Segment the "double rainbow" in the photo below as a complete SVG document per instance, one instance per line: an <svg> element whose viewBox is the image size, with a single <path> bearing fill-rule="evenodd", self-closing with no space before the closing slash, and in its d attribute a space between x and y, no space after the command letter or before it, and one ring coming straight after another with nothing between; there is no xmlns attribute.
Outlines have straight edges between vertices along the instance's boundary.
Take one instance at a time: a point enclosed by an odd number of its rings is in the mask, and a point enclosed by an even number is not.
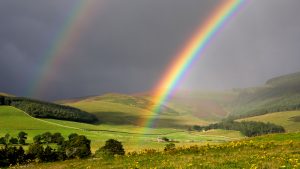
<svg viewBox="0 0 300 169"><path fill-rule="evenodd" d="M154 122L159 114L161 106L165 104L171 94L174 90L193 62L194 62L198 59L214 37L234 15L246 0L221 0L222 4L215 11L212 16L208 18L206 22L200 26L192 37L192 38L187 41L185 46L170 65L169 67L154 90L153 97L154 104L150 108L153 113L149 118L143 120L139 125L146 127L153 127ZM69 14L64 25L63 25L61 30L57 35L48 51L44 56L40 69L34 81L31 89L29 89L29 95L39 97L43 91L47 88L49 82L55 75L57 69L68 59L67 57L71 55L72 49L80 37L82 30L88 21L87 19L91 17L92 8L101 4L94 4L102 1L100 0L77 0Z"/></svg>
<svg viewBox="0 0 300 169"><path fill-rule="evenodd" d="M174 60L171 64L154 90L152 97L154 104L151 108L153 113L151 117L144 120L141 125L149 128L153 127L155 120L159 114L161 107L165 104L169 97L185 74L192 63L196 61L201 55L205 49L209 44L218 31L222 30L225 25L234 15L246 0L225 0L216 10L211 17L209 17L205 23L199 27L195 34L187 41L185 46L181 52L176 56Z"/></svg>

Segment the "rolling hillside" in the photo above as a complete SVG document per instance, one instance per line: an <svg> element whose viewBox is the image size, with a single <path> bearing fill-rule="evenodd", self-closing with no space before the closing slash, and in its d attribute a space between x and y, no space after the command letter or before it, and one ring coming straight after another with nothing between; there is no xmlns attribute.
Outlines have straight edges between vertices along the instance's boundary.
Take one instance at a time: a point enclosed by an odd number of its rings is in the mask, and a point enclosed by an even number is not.
<svg viewBox="0 0 300 169"><path fill-rule="evenodd" d="M300 116L300 111L290 111L286 112L279 112L271 113L263 115L252 117L241 119L237 120L240 121L253 121L268 122L283 126L287 132L300 132L300 122L295 120L294 118Z"/></svg>
<svg viewBox="0 0 300 169"><path fill-rule="evenodd" d="M12 136L16 137L17 133L21 131L28 133L28 142L32 144L34 135L45 133L43 132L52 132L50 133L61 132L65 138L72 133L76 133L84 135L92 140L92 150L94 151L103 145L106 140L113 138L122 141L125 147L128 151L137 150L148 148L162 149L166 143L159 143L155 140L159 137L166 137L178 141L179 145L202 144L209 142L215 143L216 142L223 142L243 138L240 132L234 131L213 130L205 133L197 132L189 132L185 130L179 130L167 128L161 129L148 129L141 127L127 125L117 126L119 125L90 124L68 121L49 119L41 119L35 118L16 108L9 106L0 106L0 135L1 137L8 133Z"/></svg>
<svg viewBox="0 0 300 169"><path fill-rule="evenodd" d="M20 97L16 97L0 96L0 105L4 105L11 106L15 107L28 113L30 116L40 118L49 118L65 120L81 122L92 123L96 122L99 120L92 114L90 114L79 109L73 108L73 107L56 104L27 98Z"/></svg>
<svg viewBox="0 0 300 169"><path fill-rule="evenodd" d="M73 101L69 103L65 103L65 105L75 107L80 109L94 114L100 119L100 123L118 125L134 125L138 126L143 124L140 123L154 116L151 108L154 103L146 97L129 95L119 94L113 93L115 94L108 94L100 96L95 96L81 100ZM168 106L163 106L157 120L156 119L155 127L172 128L182 128L186 129L188 126L196 124L206 124L208 123L204 120L197 118L191 114L188 114L180 112L175 109Z"/></svg>
<svg viewBox="0 0 300 169"><path fill-rule="evenodd" d="M267 81L265 85L259 87L253 88L242 89L236 90L239 94L235 100L230 104L229 103L226 107L232 112L231 115L237 118L240 118L265 114L275 112L294 110L300 110L300 73L291 74L274 78Z"/></svg>

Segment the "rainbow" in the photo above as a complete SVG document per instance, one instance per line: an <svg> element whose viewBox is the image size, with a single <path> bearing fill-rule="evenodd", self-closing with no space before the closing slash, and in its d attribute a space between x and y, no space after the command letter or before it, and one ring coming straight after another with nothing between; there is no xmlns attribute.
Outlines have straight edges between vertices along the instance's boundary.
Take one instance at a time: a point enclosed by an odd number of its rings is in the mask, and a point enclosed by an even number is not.
<svg viewBox="0 0 300 169"><path fill-rule="evenodd" d="M51 42L50 46L42 57L42 61L39 67L36 72L37 72L28 91L27 95L33 97L41 97L49 85L51 80L53 80L56 75L57 77L57 71L65 62L71 55L74 47L80 38L81 33L92 17L93 8L100 5L98 0L76 0L72 6L71 10L69 11L64 23L59 31Z"/></svg>
<svg viewBox="0 0 300 169"><path fill-rule="evenodd" d="M174 61L170 65L160 81L153 91L153 101L154 103L150 109L153 113L150 118L146 119L141 122L141 126L143 126L148 129L153 127L155 120L159 114L161 106L165 104L169 97L185 74L190 66L194 62L198 59L217 33L219 31L223 28L225 24L229 21L242 5L246 0L224 0L211 17L209 17L205 23L201 25L194 35L187 42L185 46L181 52L176 56Z"/></svg>

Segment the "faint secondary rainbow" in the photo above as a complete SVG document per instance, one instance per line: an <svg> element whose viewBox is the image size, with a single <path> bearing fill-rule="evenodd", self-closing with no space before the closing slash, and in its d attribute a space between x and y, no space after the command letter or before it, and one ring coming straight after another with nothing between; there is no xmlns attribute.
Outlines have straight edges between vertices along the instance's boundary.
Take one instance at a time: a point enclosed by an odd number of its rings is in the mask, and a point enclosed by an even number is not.
<svg viewBox="0 0 300 169"><path fill-rule="evenodd" d="M141 122L141 126L149 127L153 127L155 120L159 114L161 106L165 103L175 88L193 62L199 58L205 49L216 34L219 30L221 30L226 23L238 10L246 0L224 0L222 3L206 21L204 24L202 24L192 37L185 43L185 47L181 51L175 58L171 64L154 90L153 96L154 105L152 105L151 109L153 113L150 118L146 119Z"/></svg>
<svg viewBox="0 0 300 169"><path fill-rule="evenodd" d="M65 21L60 30L54 37L54 38L45 54L42 59L42 63L36 72L36 75L32 82L28 91L28 95L34 97L40 97L45 90L52 84L48 83L57 76L57 71L65 62L72 53L73 49L78 41L83 30L88 23L91 18L93 9L95 6L99 6L98 2L101 0L77 0L73 2L72 6L65 19Z"/></svg>

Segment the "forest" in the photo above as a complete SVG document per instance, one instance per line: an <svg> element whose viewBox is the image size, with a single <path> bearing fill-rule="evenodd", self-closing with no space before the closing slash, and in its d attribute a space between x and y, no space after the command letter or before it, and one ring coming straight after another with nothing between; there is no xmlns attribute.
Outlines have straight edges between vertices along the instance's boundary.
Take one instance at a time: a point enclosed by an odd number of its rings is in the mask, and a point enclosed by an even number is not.
<svg viewBox="0 0 300 169"><path fill-rule="evenodd" d="M7 105L12 106L21 110L29 114L30 116L38 118L47 118L63 120L81 122L90 123L94 123L98 121L98 120L95 115L86 112L79 109L68 106L60 105L31 99L19 97L12 97L0 96L0 105Z"/></svg>

